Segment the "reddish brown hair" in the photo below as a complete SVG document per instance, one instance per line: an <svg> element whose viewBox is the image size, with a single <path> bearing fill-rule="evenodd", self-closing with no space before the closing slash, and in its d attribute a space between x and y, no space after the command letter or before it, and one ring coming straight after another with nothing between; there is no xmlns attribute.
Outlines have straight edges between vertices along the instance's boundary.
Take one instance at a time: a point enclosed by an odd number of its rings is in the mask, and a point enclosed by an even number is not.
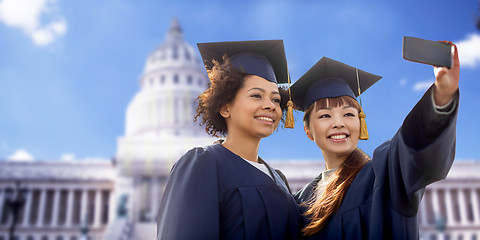
<svg viewBox="0 0 480 240"><path fill-rule="evenodd" d="M310 236L322 229L330 218L339 208L348 189L348 188L357 175L367 162L370 161L370 157L357 147L339 167L335 176L327 186L325 190L319 198L315 197L309 202L307 202L308 208L305 214L310 219L310 223L301 231L306 236ZM340 96L342 97L330 98L324 98L317 101L306 110L303 121L307 129L310 125L310 116L314 108L318 111L320 109L330 107L340 107L345 105L352 106L360 112L360 105L356 100L348 96ZM314 197L316 195L317 188L315 189Z"/></svg>

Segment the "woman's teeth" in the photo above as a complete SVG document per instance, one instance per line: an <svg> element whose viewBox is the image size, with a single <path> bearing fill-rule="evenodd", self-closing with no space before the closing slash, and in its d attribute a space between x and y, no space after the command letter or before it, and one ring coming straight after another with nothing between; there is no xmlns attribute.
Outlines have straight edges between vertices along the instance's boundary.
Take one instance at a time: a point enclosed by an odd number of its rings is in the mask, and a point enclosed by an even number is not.
<svg viewBox="0 0 480 240"><path fill-rule="evenodd" d="M333 135L329 138L334 139L342 139L348 137L345 135Z"/></svg>
<svg viewBox="0 0 480 240"><path fill-rule="evenodd" d="M269 121L269 122L273 122L273 119L268 117L257 117L258 120Z"/></svg>

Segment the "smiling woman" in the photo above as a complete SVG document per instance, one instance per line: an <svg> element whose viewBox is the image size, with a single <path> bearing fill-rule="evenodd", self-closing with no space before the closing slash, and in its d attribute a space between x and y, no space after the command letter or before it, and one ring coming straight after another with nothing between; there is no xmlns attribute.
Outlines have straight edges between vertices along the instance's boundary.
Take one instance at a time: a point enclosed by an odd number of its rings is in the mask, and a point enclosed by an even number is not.
<svg viewBox="0 0 480 240"><path fill-rule="evenodd" d="M445 178L453 162L455 151L455 131L458 97L459 65L457 52L455 47L454 65L451 69L445 68L436 68L436 81L410 113L395 136L378 147L371 158L357 147L358 139L368 140L364 113L356 97L380 79L382 78L328 58L323 58L298 80L291 88L295 103L301 111L305 111L304 122L304 129L309 139L315 142L323 154L327 169L294 195L298 203L304 206L305 223L302 232L305 239L418 239L419 234L418 230L417 211L426 186L431 183Z"/></svg>
<svg viewBox="0 0 480 240"><path fill-rule="evenodd" d="M346 159L345 154L353 151L356 147L359 139L360 127L359 113L361 110L359 103L350 97L346 96L331 98L324 98L320 99L313 104L309 106L305 112L303 120L307 135L309 139L316 142L317 146L321 149L323 154L328 156L329 159ZM337 168L341 162L335 161L331 161L327 167L329 169ZM316 119L315 121L311 121L311 118ZM324 139L322 136L328 136Z"/></svg>
<svg viewBox="0 0 480 240"><path fill-rule="evenodd" d="M287 70L283 42L279 40L264 41L227 42L198 44L199 49L207 66L207 71L211 82L208 87L199 97L196 120L200 118L207 132L214 136L225 136L223 143L190 150L174 165L161 202L157 222L157 239L298 239L300 213L296 203L291 194L285 178L281 172L272 168L258 156L260 140L272 134L280 122L286 103L285 91L278 88L277 83L287 82Z"/></svg>
<svg viewBox="0 0 480 240"><path fill-rule="evenodd" d="M244 78L244 83L237 93L234 99L229 103L223 106L220 113L227 123L228 134L223 146L233 148L238 143L263 138L272 134L278 125L282 115L282 110L280 105L281 101L281 97L278 88L275 83L267 81L259 76L249 75ZM252 161L257 161L256 156L253 156Z"/></svg>

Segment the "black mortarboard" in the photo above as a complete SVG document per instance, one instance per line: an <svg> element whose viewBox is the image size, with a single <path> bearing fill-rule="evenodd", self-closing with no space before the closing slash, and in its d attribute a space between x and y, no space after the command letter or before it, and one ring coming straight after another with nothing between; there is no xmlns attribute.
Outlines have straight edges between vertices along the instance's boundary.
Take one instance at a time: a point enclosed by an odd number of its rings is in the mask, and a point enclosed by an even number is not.
<svg viewBox="0 0 480 240"><path fill-rule="evenodd" d="M213 66L212 60L214 59L222 63L222 57L226 54L230 59L231 64L236 68L243 69L245 73L262 77L269 81L277 83L287 83L288 79L287 61L286 60L283 40L264 40L260 41L242 41L220 42L198 43L197 45L203 60L208 70Z"/></svg>
<svg viewBox="0 0 480 240"><path fill-rule="evenodd" d="M358 96L381 78L381 77L355 68L346 64L336 61L326 57L323 57L300 78L290 87L294 103L304 111L312 104L321 98L345 96L350 96L355 99ZM357 82L361 83L359 90ZM357 76L357 70L358 72L358 79Z"/></svg>

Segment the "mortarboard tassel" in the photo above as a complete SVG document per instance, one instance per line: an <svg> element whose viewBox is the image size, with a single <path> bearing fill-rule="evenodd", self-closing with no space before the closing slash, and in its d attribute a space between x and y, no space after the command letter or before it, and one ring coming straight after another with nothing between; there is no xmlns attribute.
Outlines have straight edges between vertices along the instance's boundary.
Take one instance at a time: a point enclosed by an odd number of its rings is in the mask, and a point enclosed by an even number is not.
<svg viewBox="0 0 480 240"><path fill-rule="evenodd" d="M359 139L362 140L368 140L369 138L368 131L365 118L367 117L363 111L361 99L360 95L361 95L360 83L359 82L358 69L354 69L356 70L356 75L358 90L358 95L360 102L360 110L359 114L360 122L360 134Z"/></svg>
<svg viewBox="0 0 480 240"><path fill-rule="evenodd" d="M360 134L359 139L361 140L365 140L369 139L369 135L368 132L365 117L366 119L366 116L362 108L360 112L359 111L360 125Z"/></svg>
<svg viewBox="0 0 480 240"><path fill-rule="evenodd" d="M293 103L291 99L291 95L290 84L291 84L289 71L288 70L288 65L287 63L287 67L288 85L289 100L287 103L287 110L285 124L285 128L289 128L293 129L295 124L293 114Z"/></svg>
<svg viewBox="0 0 480 240"><path fill-rule="evenodd" d="M293 114L293 103L290 99L287 103L287 111L285 124L285 128L291 128L293 129L295 124Z"/></svg>

